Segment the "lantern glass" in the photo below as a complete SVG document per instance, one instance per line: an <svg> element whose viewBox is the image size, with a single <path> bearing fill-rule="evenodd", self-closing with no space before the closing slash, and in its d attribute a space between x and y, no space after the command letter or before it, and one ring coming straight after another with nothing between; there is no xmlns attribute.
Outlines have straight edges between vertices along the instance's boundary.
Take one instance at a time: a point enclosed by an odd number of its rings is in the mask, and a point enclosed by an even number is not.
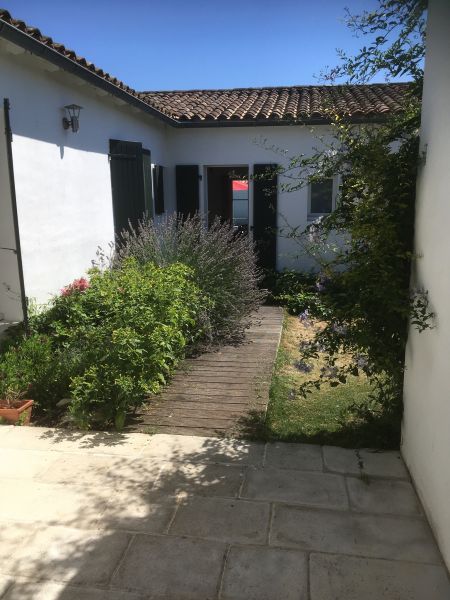
<svg viewBox="0 0 450 600"><path fill-rule="evenodd" d="M65 105L64 109L66 110L67 118L63 118L63 125L65 129L71 128L74 133L78 131L79 127L79 120L80 110L83 108L80 106L75 104Z"/></svg>

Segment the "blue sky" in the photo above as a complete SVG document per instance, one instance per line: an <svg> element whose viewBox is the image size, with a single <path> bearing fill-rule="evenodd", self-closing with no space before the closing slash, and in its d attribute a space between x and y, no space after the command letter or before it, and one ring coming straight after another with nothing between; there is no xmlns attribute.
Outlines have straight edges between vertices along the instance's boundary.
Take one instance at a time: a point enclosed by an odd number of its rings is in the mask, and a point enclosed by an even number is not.
<svg viewBox="0 0 450 600"><path fill-rule="evenodd" d="M315 84L322 69L337 62L336 47L351 52L357 50L363 42L352 35L343 22L346 7L357 13L376 6L376 0L122 0L0 0L0 6L10 11L12 15L40 28L43 33L52 37L138 90L217 88L277 85Z"/></svg>

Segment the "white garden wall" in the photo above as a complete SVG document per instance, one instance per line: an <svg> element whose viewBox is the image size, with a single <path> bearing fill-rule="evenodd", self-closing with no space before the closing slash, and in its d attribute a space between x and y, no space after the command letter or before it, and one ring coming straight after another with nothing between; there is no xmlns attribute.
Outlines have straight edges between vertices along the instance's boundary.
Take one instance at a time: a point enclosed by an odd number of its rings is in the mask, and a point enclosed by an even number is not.
<svg viewBox="0 0 450 600"><path fill-rule="evenodd" d="M450 3L446 0L430 0L421 135L421 149L427 154L419 173L416 224L416 250L422 257L417 261L412 284L428 290L432 308L436 314L436 329L419 334L411 328L407 349L404 400L405 406L402 451L441 549L446 564L450 569L450 379L449 375L450 355L450 240L449 235L450 207Z"/></svg>
<svg viewBox="0 0 450 600"><path fill-rule="evenodd" d="M114 237L110 172L108 157L110 138L142 142L152 153L152 162L166 162L165 125L140 111L123 104L95 88L10 44L0 41L0 101L5 97L10 98L14 165L26 295L44 303L64 285L83 274L90 266L98 245L105 247ZM72 103L83 106L78 134L62 128L63 106Z"/></svg>

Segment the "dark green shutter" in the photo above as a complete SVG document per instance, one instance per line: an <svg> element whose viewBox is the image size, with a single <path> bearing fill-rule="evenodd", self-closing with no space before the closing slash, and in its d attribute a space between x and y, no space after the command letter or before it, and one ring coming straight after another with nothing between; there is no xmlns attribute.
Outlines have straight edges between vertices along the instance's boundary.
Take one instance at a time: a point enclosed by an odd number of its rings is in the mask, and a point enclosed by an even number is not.
<svg viewBox="0 0 450 600"><path fill-rule="evenodd" d="M271 269L276 269L277 239L277 176L276 171L277 165L273 164L254 164L253 196L253 235L257 250L260 267Z"/></svg>
<svg viewBox="0 0 450 600"><path fill-rule="evenodd" d="M114 223L116 235L128 227L129 221L134 227L145 212L145 197L142 150L142 144L137 142L129 142L117 140L110 140L110 161L113 207Z"/></svg>
<svg viewBox="0 0 450 600"><path fill-rule="evenodd" d="M165 210L164 203L164 167L159 165L155 165L153 172L153 186L155 198L155 212L158 216L158 214L163 214Z"/></svg>
<svg viewBox="0 0 450 600"><path fill-rule="evenodd" d="M178 165L176 168L176 188L177 212L183 216L184 218L190 215L193 216L199 209L199 169L198 165Z"/></svg>
<svg viewBox="0 0 450 600"><path fill-rule="evenodd" d="M148 218L153 218L153 203L152 180L152 176L151 155L149 150L143 148L143 167L144 187L145 209L145 213Z"/></svg>

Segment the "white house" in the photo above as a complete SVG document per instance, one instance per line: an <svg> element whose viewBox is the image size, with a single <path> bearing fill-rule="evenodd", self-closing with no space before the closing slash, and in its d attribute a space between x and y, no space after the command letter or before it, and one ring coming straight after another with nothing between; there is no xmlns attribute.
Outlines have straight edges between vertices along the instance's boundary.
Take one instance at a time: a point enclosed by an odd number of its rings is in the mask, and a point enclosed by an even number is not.
<svg viewBox="0 0 450 600"><path fill-rule="evenodd" d="M404 397L404 408L402 452L441 550L446 565L450 570L450 380L449 375L450 353L450 248L448 226L450 219L450 54L450 2L446 0L430 0L428 21L421 131L421 149L424 156L418 177L415 237L416 252L422 257L416 262L412 285L428 290L431 307L436 315L434 328L419 334L412 326L407 346Z"/></svg>
<svg viewBox="0 0 450 600"><path fill-rule="evenodd" d="M330 136L330 111L344 114L354 122L377 122L390 112L401 111L406 84L331 87L327 86L164 92L136 92L68 49L0 9L0 99L3 104L0 116L0 320L20 320L25 296L43 302L73 279L81 276L90 265L98 246L105 247L128 221L136 221L145 212L158 214L176 211L186 214L198 210L206 216L218 215L250 231L259 245L262 263L280 269L289 265L308 270L314 266L306 256L298 256L298 247L279 233L286 223L304 229L309 220L333 210L338 184L333 180L291 193L280 193L274 179L271 194L267 194L268 183L251 177L266 170L269 165L283 163L295 154L311 154L319 136ZM248 182L233 199L233 177ZM81 110L64 108L71 105L82 106Z"/></svg>

